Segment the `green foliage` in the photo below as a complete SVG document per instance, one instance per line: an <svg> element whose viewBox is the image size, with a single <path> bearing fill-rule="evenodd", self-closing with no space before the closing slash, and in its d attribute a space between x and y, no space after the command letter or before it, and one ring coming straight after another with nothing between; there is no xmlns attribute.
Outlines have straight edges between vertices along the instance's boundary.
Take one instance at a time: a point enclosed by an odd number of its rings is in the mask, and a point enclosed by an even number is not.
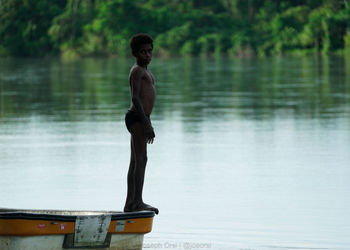
<svg viewBox="0 0 350 250"><path fill-rule="evenodd" d="M350 46L350 1L328 0L217 0L139 0L135 1L123 0L0 0L0 55L29 56L41 56L54 53L59 53L69 58L81 56L118 54L116 55L126 55L130 53L129 40L133 34L142 32L151 34L155 41L155 52L162 55L178 55L216 54L225 53L242 56L255 54L262 56L274 54L295 53L299 51L319 51L325 53L336 51L343 51Z"/></svg>
<svg viewBox="0 0 350 250"><path fill-rule="evenodd" d="M94 17L96 12L94 8L94 0L68 0L65 7L65 11L58 15L52 20L52 24L48 31L52 43L55 48L60 50L64 54L70 55L67 57L72 57L71 55L74 55L79 54L85 50L81 48L86 48L97 47L94 45L87 45L86 41L91 42L95 42L90 35L87 40L83 38L84 31L84 27L89 24L90 20ZM77 51L74 53L75 49ZM80 53L76 53L79 51Z"/></svg>
<svg viewBox="0 0 350 250"><path fill-rule="evenodd" d="M207 34L202 36L197 40L200 50L202 54L220 54L228 51L230 44L230 38L222 34L213 33L211 34Z"/></svg>
<svg viewBox="0 0 350 250"><path fill-rule="evenodd" d="M186 41L190 39L192 30L194 28L191 22L188 22L179 27L175 27L164 33L157 36L155 42L158 46L168 50L172 52L176 52L177 49L182 47Z"/></svg>
<svg viewBox="0 0 350 250"><path fill-rule="evenodd" d="M47 33L53 18L61 13L66 1L56 0L49 1L45 0L7 0L5 1L1 1L0 12L0 46L3 55L5 50L7 54L18 56L42 56L50 52L53 48Z"/></svg>
<svg viewBox="0 0 350 250"><path fill-rule="evenodd" d="M185 42L180 50L180 54L185 55L195 55L199 54L200 50L200 46L195 42L197 41L189 40Z"/></svg>

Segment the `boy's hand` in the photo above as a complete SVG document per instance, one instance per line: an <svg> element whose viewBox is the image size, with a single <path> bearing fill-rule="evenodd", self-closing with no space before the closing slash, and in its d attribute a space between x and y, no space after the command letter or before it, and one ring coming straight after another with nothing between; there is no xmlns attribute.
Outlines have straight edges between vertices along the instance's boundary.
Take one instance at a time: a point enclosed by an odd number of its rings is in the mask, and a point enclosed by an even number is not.
<svg viewBox="0 0 350 250"><path fill-rule="evenodd" d="M155 136L154 130L152 126L148 126L145 128L145 132L146 142L149 144L153 144L153 143Z"/></svg>

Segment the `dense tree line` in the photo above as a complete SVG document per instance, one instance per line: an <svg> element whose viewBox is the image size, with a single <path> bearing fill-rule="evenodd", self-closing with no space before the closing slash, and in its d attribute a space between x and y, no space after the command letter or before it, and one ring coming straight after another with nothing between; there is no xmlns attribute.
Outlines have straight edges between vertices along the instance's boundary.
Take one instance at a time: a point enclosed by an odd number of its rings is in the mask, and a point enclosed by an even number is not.
<svg viewBox="0 0 350 250"><path fill-rule="evenodd" d="M249 55L268 55L289 53L342 52L350 48L350 0L202 0L140 0L136 1L124 0L0 0L0 55L27 56L40 56L60 54L67 56L124 55L129 52L128 43L131 35L140 32L146 32L154 37L157 48L156 53L163 55L176 54L191 55L221 53L244 56Z"/></svg>

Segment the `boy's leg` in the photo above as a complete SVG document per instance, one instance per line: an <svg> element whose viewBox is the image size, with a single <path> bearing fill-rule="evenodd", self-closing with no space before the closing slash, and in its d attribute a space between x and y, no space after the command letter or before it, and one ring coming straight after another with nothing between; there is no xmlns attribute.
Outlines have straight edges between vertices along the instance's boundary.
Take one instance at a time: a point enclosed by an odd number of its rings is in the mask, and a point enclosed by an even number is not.
<svg viewBox="0 0 350 250"><path fill-rule="evenodd" d="M133 139L131 135L130 145L131 151L130 157L130 161L128 173L127 178L127 196L124 208L124 212L128 212L132 211L132 207L134 199L135 191L134 177L135 167L135 154L133 144Z"/></svg>
<svg viewBox="0 0 350 250"><path fill-rule="evenodd" d="M143 203L142 197L142 193L144 180L145 169L147 161L147 146L145 136L142 125L141 123L135 123L135 124L132 129L132 135L133 145L135 157L134 183L135 190L134 205Z"/></svg>
<svg viewBox="0 0 350 250"><path fill-rule="evenodd" d="M131 130L135 160L134 181L135 192L134 196L133 209L134 211L145 210L150 210L156 212L158 215L158 209L144 203L142 197L142 193L144 181L145 171L147 160L147 146L146 139L144 131L142 124L138 122L132 126Z"/></svg>

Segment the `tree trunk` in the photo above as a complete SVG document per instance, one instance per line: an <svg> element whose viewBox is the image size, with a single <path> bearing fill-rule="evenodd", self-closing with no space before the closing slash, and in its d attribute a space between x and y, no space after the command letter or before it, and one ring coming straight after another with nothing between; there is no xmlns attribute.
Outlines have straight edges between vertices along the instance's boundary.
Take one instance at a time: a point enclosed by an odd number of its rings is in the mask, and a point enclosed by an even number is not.
<svg viewBox="0 0 350 250"><path fill-rule="evenodd" d="M76 16L80 2L82 1L80 0L73 0L72 3L72 7L71 5L72 11L72 29L71 38L74 42L75 39L76 31Z"/></svg>

